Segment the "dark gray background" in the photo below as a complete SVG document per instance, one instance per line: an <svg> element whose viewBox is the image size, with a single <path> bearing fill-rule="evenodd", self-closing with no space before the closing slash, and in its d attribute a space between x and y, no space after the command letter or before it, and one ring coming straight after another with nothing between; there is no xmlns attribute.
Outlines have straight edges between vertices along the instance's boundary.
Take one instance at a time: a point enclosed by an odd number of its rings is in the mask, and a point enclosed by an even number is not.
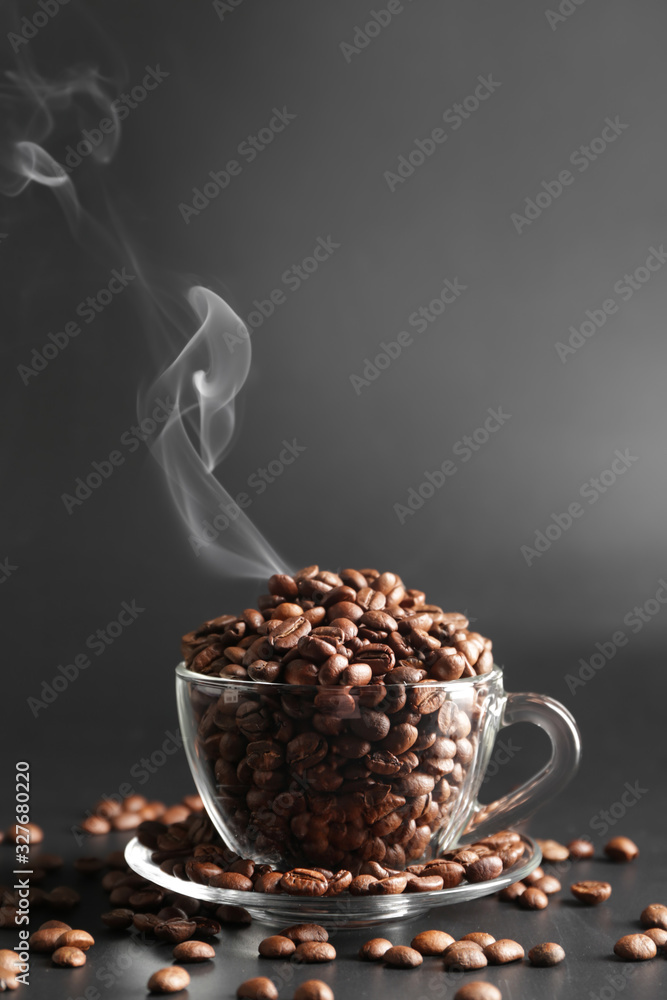
<svg viewBox="0 0 667 1000"><path fill-rule="evenodd" d="M244 318L324 236L342 246L252 334L253 368L240 400L236 442L217 473L233 495L293 437L307 450L251 507L251 518L290 565L371 565L394 570L448 609L465 609L494 644L509 689L545 691L569 705L583 730L584 760L577 781L530 829L563 837L585 832L604 842L591 823L635 781L648 790L615 828L636 836L646 854L664 847L664 609L633 634L624 617L654 597L665 575L665 276L659 270L563 365L554 346L613 293L614 282L640 266L665 237L663 59L667 12L661 3L587 0L552 31L541 4L414 0L348 64L340 49L382 4L245 1L221 20L211 3L75 3L71 1L21 51L47 79L76 63L98 64L112 96L140 82L149 64L170 74L124 121L118 151L106 167L87 159L72 175L82 203L109 230L108 200L126 243L74 241L51 191L31 184L18 199L3 199L0 251L3 286L4 546L0 556L16 567L1 586L11 706L2 727L7 790L15 757L32 762L35 819L75 851L68 828L99 794L116 790L176 725L172 675L180 635L205 617L250 605L260 586L215 572L194 555L169 499L161 472L143 446L69 516L60 497L112 451L136 421L136 396L172 359L174 352L145 319L142 290L127 290L26 387L16 369L72 317L79 301L106 284L111 269L140 260L155 286L178 297L194 280L212 284ZM186 225L177 208L270 119L276 105L297 117L199 216ZM383 175L489 74L502 85L447 141L392 194ZM512 418L403 525L393 508L499 405ZM349 380L438 293L445 277L465 283L467 291L358 396ZM132 599L144 610L133 625L36 718L27 703ZM612 462L617 448L638 459L531 567L520 552ZM487 788L489 796L531 774L546 755L546 740L523 726L511 734L521 749ZM519 236L509 217L568 166L576 180ZM103 115L83 101L80 121L62 114L42 144L56 159ZM173 801L191 788L181 753L136 791ZM571 691L566 680L621 628L629 641L586 685ZM568 159L616 116L629 127L581 174ZM625 870L628 910L618 907L608 942L658 893ZM9 106L1 147L4 179L15 141L30 136L19 110ZM6 6L1 48L11 68L11 9ZM589 988L604 986L603 961Z"/></svg>

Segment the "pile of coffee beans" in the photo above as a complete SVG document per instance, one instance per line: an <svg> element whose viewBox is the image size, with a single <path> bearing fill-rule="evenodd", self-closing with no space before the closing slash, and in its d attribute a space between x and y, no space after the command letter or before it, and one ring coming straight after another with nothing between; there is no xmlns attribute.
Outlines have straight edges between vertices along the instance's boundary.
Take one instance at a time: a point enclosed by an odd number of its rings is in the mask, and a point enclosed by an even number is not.
<svg viewBox="0 0 667 1000"><path fill-rule="evenodd" d="M332 573L311 565L292 576L272 575L257 607L208 621L182 639L184 663L192 672L238 681L283 682L273 693L269 684L234 686L220 694L193 682L191 699L197 722L198 753L204 764L212 792L242 851L328 868L345 868L356 874L364 862L374 861L395 869L421 857L436 831L461 819L468 800L461 792L475 754L487 690L483 684L456 694L435 682L474 677L492 670L491 641L469 630L466 617L427 603L424 592L406 589L397 574L369 569Z"/></svg>
<svg viewBox="0 0 667 1000"><path fill-rule="evenodd" d="M142 795L134 793L125 797L117 796L100 799L86 814L79 824L79 829L89 835L106 835L112 830L122 832L133 831L143 822L149 820L160 820L167 824L184 820L193 811L199 811L204 807L199 795L189 795L184 797L181 803L169 807L160 801L149 801Z"/></svg>
<svg viewBox="0 0 667 1000"><path fill-rule="evenodd" d="M429 862L409 866L403 870L390 868L375 861L363 862L359 874L354 877L349 870L299 867L285 871L241 857L224 845L205 813L193 813L184 821L166 826L158 821L144 821L137 830L138 840L153 852L152 859L167 874L213 887L248 892L314 897L331 897L345 893L352 896L369 895L387 896L408 892L417 893L455 887L465 882L478 883L495 878L515 864L525 853L525 845L518 833L506 830L463 849L454 849Z"/></svg>

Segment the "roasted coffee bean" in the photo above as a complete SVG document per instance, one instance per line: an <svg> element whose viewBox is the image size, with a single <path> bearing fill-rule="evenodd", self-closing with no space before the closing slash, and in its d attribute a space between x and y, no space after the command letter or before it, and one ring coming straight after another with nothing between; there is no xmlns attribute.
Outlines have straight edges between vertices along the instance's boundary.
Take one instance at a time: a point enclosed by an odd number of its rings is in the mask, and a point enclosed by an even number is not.
<svg viewBox="0 0 667 1000"><path fill-rule="evenodd" d="M306 963L322 963L332 961L336 958L336 952L334 947L329 942L309 941L298 943L293 957L295 961Z"/></svg>
<svg viewBox="0 0 667 1000"><path fill-rule="evenodd" d="M295 598L298 594L298 586L295 580L290 576L286 574L275 574L269 578L268 585L268 590L270 594L277 595L290 599Z"/></svg>
<svg viewBox="0 0 667 1000"><path fill-rule="evenodd" d="M442 877L437 875L429 875L427 876L419 876L414 878L409 881L406 887L406 891L412 893L428 892L441 890L444 886L444 881Z"/></svg>
<svg viewBox="0 0 667 1000"><path fill-rule="evenodd" d="M594 856L594 848L592 843L588 839L582 838L576 838L569 842L567 846L569 857L573 860L580 860L590 858Z"/></svg>
<svg viewBox="0 0 667 1000"><path fill-rule="evenodd" d="M519 943L511 939L506 939L502 938L495 941L483 948L484 954L489 964L494 965L499 965L521 960L524 958L524 949Z"/></svg>
<svg viewBox="0 0 667 1000"><path fill-rule="evenodd" d="M390 718L385 714L377 710L361 708L360 717L352 719L349 724L352 732L363 740L367 740L373 742L384 739L390 731Z"/></svg>
<svg viewBox="0 0 667 1000"><path fill-rule="evenodd" d="M174 944L180 943L192 937L195 932L197 924L192 920L180 918L170 920L161 922L154 925L153 932L158 939Z"/></svg>
<svg viewBox="0 0 667 1000"><path fill-rule="evenodd" d="M384 751L388 751L397 756L406 752L412 747L419 735L419 731L416 727L406 723L402 723L394 726L377 749Z"/></svg>
<svg viewBox="0 0 667 1000"><path fill-rule="evenodd" d="M153 913L148 913L144 914L138 913L133 916L133 926L139 931L148 935L153 934L155 927L164 922Z"/></svg>
<svg viewBox="0 0 667 1000"><path fill-rule="evenodd" d="M317 764L326 756L328 749L327 740L319 734L305 732L296 737L287 744L286 753L287 763L293 766L311 767Z"/></svg>
<svg viewBox="0 0 667 1000"><path fill-rule="evenodd" d="M660 928L667 931L667 906L658 903L648 905L642 912L640 916L640 921L644 927Z"/></svg>
<svg viewBox="0 0 667 1000"><path fill-rule="evenodd" d="M443 954L448 947L453 944L455 939L450 935L442 931L436 930L429 930L418 933L411 942L411 947L417 951L423 956L435 956Z"/></svg>
<svg viewBox="0 0 667 1000"><path fill-rule="evenodd" d="M173 993L186 989L190 982L190 977L187 971L179 966L169 966L156 971L149 979L147 985L149 992L156 993Z"/></svg>
<svg viewBox="0 0 667 1000"><path fill-rule="evenodd" d="M253 890L253 883L251 879L235 872L222 872L209 878L208 884L210 887L248 892Z"/></svg>
<svg viewBox="0 0 667 1000"><path fill-rule="evenodd" d="M185 871L188 878L192 881L199 884L209 884L211 878L217 875L221 875L223 871L219 865L204 861L192 860L185 863Z"/></svg>
<svg viewBox="0 0 667 1000"><path fill-rule="evenodd" d="M279 935L272 935L262 940L259 944L258 949L260 956L267 958L282 958L291 956L295 952L296 946L292 940L286 937Z"/></svg>
<svg viewBox="0 0 667 1000"><path fill-rule="evenodd" d="M53 889L45 895L46 901L53 909L60 910L67 910L72 908L78 904L81 900L80 894L73 889L67 886L61 886Z"/></svg>
<svg viewBox="0 0 667 1000"><path fill-rule="evenodd" d="M634 860L639 855L639 850L635 843L627 837L622 836L613 837L605 846L603 851L612 861L627 862Z"/></svg>
<svg viewBox="0 0 667 1000"><path fill-rule="evenodd" d="M548 895L554 894L560 892L562 888L560 881L552 875L546 875L533 883L533 886Z"/></svg>
<svg viewBox="0 0 667 1000"><path fill-rule="evenodd" d="M532 885L543 877L544 877L545 873L541 866L536 868L528 875L522 880L526 886Z"/></svg>
<svg viewBox="0 0 667 1000"><path fill-rule="evenodd" d="M519 906L525 909L534 910L540 910L545 909L548 905L548 896L543 892L533 886L529 886L525 892L518 897Z"/></svg>
<svg viewBox="0 0 667 1000"><path fill-rule="evenodd" d="M174 958L177 962L192 963L198 963L211 960L215 957L215 951L211 945L205 942L194 940L187 940L175 946L172 953Z"/></svg>
<svg viewBox="0 0 667 1000"><path fill-rule="evenodd" d="M503 864L501 859L495 855L487 855L467 866L465 872L467 881L474 883L486 881L497 877L503 872Z"/></svg>
<svg viewBox="0 0 667 1000"><path fill-rule="evenodd" d="M550 839L545 840L537 838L535 839L542 852L544 860L550 862L557 862L567 860L569 856L569 851L567 847L554 840Z"/></svg>
<svg viewBox="0 0 667 1000"><path fill-rule="evenodd" d="M423 958L419 951L413 948L399 945L400 946L393 946L385 951L382 958L386 965L394 968L407 969L419 967L423 962Z"/></svg>
<svg viewBox="0 0 667 1000"><path fill-rule="evenodd" d="M132 925L134 915L133 911L129 909L118 908L101 915L101 920L108 928L121 930L125 929Z"/></svg>
<svg viewBox="0 0 667 1000"><path fill-rule="evenodd" d="M644 930L642 933L653 940L657 947L658 951L664 951L667 946L667 930L657 927L651 927Z"/></svg>
<svg viewBox="0 0 667 1000"><path fill-rule="evenodd" d="M396 874L373 882L369 887L369 893L372 895L393 895L402 893L405 889L407 885L408 879L405 874Z"/></svg>
<svg viewBox="0 0 667 1000"><path fill-rule="evenodd" d="M294 995L294 1000L334 1000L334 994L331 988L321 980L307 980L296 989Z"/></svg>
<svg viewBox="0 0 667 1000"><path fill-rule="evenodd" d="M613 951L620 958L627 961L643 961L655 957L657 953L657 948L655 942L649 937L643 934L630 934L624 936L615 943Z"/></svg>
<svg viewBox="0 0 667 1000"><path fill-rule="evenodd" d="M577 900L585 905L594 906L606 901L610 896L612 891L612 887L608 882L594 881L581 881L571 885L570 890L572 894Z"/></svg>
<svg viewBox="0 0 667 1000"><path fill-rule="evenodd" d="M51 953L56 949L58 940L64 932L62 928L58 927L51 928L41 928L29 936L29 943L32 950L38 953Z"/></svg>
<svg viewBox="0 0 667 1000"><path fill-rule="evenodd" d="M535 966L544 967L549 967L560 963L565 957L565 951L559 944L551 942L547 942L534 946L528 953L528 957L531 964Z"/></svg>
<svg viewBox="0 0 667 1000"><path fill-rule="evenodd" d="M421 873L421 877L425 877L434 875L439 876L443 879L443 888L447 889L452 888L458 885L463 881L465 874L465 870L463 866L454 862L448 861L435 861L427 864Z"/></svg>
<svg viewBox="0 0 667 1000"><path fill-rule="evenodd" d="M489 945L493 944L496 940L492 935L486 932L481 932L471 932L463 936L459 939L472 941L484 949Z"/></svg>
<svg viewBox="0 0 667 1000"><path fill-rule="evenodd" d="M310 632L312 627L310 621L302 616L289 618L281 622L279 626L270 633L269 638L270 643L277 650L282 651L287 651L297 646L299 639L306 635Z"/></svg>
<svg viewBox="0 0 667 1000"><path fill-rule="evenodd" d="M22 960L17 952L6 949L0 949L0 970L4 970L10 972L21 972L23 964Z"/></svg>
<svg viewBox="0 0 667 1000"><path fill-rule="evenodd" d="M236 996L239 998L248 998L248 1000L278 1000L278 990L271 980L265 977L255 977L245 981L237 987Z"/></svg>
<svg viewBox="0 0 667 1000"><path fill-rule="evenodd" d="M481 947L471 941L457 941L446 949L444 956L444 961L445 969L455 969L464 971L480 969L487 966L487 959Z"/></svg>
<svg viewBox="0 0 667 1000"><path fill-rule="evenodd" d="M206 916L195 915L192 918L196 926L195 935L199 937L210 938L215 937L220 934L222 928L218 921Z"/></svg>
<svg viewBox="0 0 667 1000"><path fill-rule="evenodd" d="M253 884L254 891L269 894L276 894L282 892L282 888L280 884L283 874L282 872L269 872L258 877Z"/></svg>
<svg viewBox="0 0 667 1000"><path fill-rule="evenodd" d="M349 890L350 894L354 896L367 895L370 893L370 888L374 883L378 881L373 875L359 875L354 877L350 885Z"/></svg>
<svg viewBox="0 0 667 1000"><path fill-rule="evenodd" d="M279 934L291 940L296 944L300 944L306 942L328 942L328 932L322 925L304 923L289 926L280 931Z"/></svg>
<svg viewBox="0 0 667 1000"><path fill-rule="evenodd" d="M86 963L86 956L84 952L78 948L73 946L63 946L56 949L52 955L52 960L54 964L65 967L80 967Z"/></svg>
<svg viewBox="0 0 667 1000"><path fill-rule="evenodd" d="M352 881L352 873L347 870L340 870L328 879L328 887L325 896L331 896L338 895L348 889Z"/></svg>
<svg viewBox="0 0 667 1000"><path fill-rule="evenodd" d="M382 938L373 938L364 943L359 950L359 958L366 961L379 961L392 946L392 944L388 939Z"/></svg>
<svg viewBox="0 0 667 1000"><path fill-rule="evenodd" d="M465 984L458 989L454 996L454 1000L502 1000L502 993L494 984L484 981L474 981Z"/></svg>
<svg viewBox="0 0 667 1000"><path fill-rule="evenodd" d="M242 907L227 904L223 904L216 909L215 914L217 920L226 925L241 926L249 926L252 922L252 918L250 913Z"/></svg>
<svg viewBox="0 0 667 1000"><path fill-rule="evenodd" d="M317 896L323 895L326 891L328 886L328 880L320 873L311 869L295 868L283 875L280 884L282 889L292 895Z"/></svg>
<svg viewBox="0 0 667 1000"><path fill-rule="evenodd" d="M82 951L88 951L95 943L94 938L87 932L83 930L72 929L62 932L56 943L56 948L69 947L77 948Z"/></svg>

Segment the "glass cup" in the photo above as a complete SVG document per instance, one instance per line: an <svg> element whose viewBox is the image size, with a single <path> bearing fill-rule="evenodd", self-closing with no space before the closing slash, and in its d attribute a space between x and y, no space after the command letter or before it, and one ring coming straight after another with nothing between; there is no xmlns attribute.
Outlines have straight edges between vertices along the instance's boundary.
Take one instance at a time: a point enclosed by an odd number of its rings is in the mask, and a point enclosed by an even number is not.
<svg viewBox="0 0 667 1000"><path fill-rule="evenodd" d="M470 842L524 820L572 779L580 758L580 736L574 719L564 706L545 695L504 692L502 669L456 681L407 683L370 684L364 687L306 686L215 677L194 673L181 664L176 669L178 713L189 765L208 814L227 846L240 855L281 868L304 865L356 871L366 861L375 860L395 869L440 855L463 837ZM481 805L477 798L499 729L525 720L545 729L553 745L550 760L533 778L493 803Z"/></svg>

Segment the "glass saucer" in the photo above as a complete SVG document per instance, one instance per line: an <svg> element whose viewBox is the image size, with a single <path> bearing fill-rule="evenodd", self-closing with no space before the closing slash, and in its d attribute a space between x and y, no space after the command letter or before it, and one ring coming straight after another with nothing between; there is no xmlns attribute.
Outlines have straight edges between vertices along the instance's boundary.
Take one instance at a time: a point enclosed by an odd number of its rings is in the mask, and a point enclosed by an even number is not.
<svg viewBox="0 0 667 1000"><path fill-rule="evenodd" d="M516 864L493 880L471 884L464 883L453 888L421 893L404 893L393 896L352 896L344 893L338 896L314 898L284 894L267 894L214 888L188 881L166 874L151 859L151 850L140 844L137 838L133 838L126 847L125 858L129 866L139 875L167 890L220 905L225 904L243 907L256 921L276 923L316 922L326 927L349 928L371 926L384 922L418 916L438 907L466 901L494 893L514 882L520 881L538 867L542 859L540 848L529 836L521 835L527 851Z"/></svg>

